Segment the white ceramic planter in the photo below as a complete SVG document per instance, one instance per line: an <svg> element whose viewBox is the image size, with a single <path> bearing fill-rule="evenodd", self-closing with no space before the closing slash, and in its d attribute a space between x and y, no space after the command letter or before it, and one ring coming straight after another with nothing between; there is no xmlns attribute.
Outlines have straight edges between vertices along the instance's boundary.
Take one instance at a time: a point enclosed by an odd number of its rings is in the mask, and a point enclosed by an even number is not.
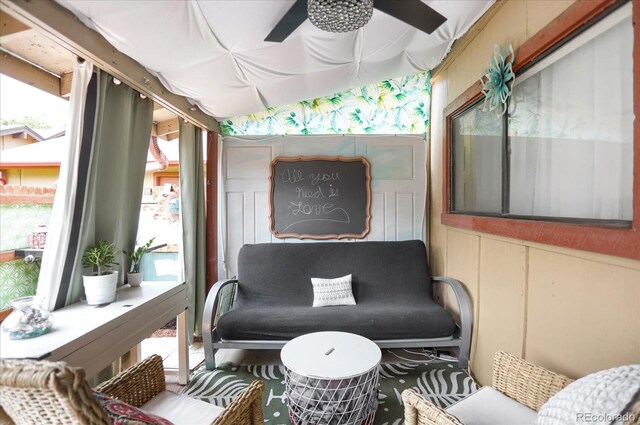
<svg viewBox="0 0 640 425"><path fill-rule="evenodd" d="M143 279L143 275L142 271L137 273L127 273L127 281L131 287L139 287Z"/></svg>
<svg viewBox="0 0 640 425"><path fill-rule="evenodd" d="M116 300L116 291L118 279L118 272L116 271L109 274L98 276L83 276L83 282L88 306L89 305L97 305L110 303Z"/></svg>

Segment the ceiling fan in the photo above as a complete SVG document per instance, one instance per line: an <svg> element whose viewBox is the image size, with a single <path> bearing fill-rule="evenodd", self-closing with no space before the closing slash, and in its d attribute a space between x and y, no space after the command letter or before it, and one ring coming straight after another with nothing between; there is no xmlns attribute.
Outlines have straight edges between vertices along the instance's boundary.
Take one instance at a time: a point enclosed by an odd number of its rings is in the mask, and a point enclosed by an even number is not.
<svg viewBox="0 0 640 425"><path fill-rule="evenodd" d="M426 33L430 34L448 19L419 0L297 0L276 25L264 41L277 42L282 42L292 33L308 18L318 27L324 30L334 32L345 32L354 30L366 24L370 18L373 7L406 23Z"/></svg>

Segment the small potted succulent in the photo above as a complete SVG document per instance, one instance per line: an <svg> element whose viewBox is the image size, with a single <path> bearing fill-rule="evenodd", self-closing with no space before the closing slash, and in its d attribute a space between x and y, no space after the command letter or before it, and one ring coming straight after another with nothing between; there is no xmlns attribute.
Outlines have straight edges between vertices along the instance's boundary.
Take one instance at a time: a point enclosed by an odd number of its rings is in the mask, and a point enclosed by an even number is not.
<svg viewBox="0 0 640 425"><path fill-rule="evenodd" d="M155 238L156 237L152 238L145 244L132 251L123 250L123 253L128 256L131 261L131 267L130 272L127 273L127 280L130 286L135 287L140 285L143 279L143 274L140 270L140 263L144 255L149 249Z"/></svg>
<svg viewBox="0 0 640 425"><path fill-rule="evenodd" d="M93 246L87 248L84 253L82 260L82 265L87 268L91 267L93 274L89 275L83 275L83 280L87 304L92 305L106 304L114 301L116 297L116 291L118 279L118 272L109 270L114 266L119 264L115 261L116 249L114 245L103 240L100 240Z"/></svg>

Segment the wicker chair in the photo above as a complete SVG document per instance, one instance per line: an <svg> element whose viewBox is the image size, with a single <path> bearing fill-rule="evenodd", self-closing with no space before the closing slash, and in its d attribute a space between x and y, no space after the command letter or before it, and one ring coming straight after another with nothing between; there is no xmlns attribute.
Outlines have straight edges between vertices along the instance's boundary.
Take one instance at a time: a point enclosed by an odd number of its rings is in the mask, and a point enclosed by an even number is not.
<svg viewBox="0 0 640 425"><path fill-rule="evenodd" d="M548 399L573 381L562 375L547 370L504 352L495 353L493 367L493 388L515 401L537 412ZM464 425L459 419L436 406L411 390L406 390L401 394L405 408L405 425Z"/></svg>
<svg viewBox="0 0 640 425"><path fill-rule="evenodd" d="M9 423L7 416L17 424L111 424L106 412L94 396L85 379L84 369L70 367L62 362L33 361L27 360L1 360L0 368L0 423ZM154 355L98 386L96 390L135 406L140 407L164 391L166 387L161 356ZM254 381L245 391L215 418L210 422L215 425L263 425L262 396L264 382Z"/></svg>

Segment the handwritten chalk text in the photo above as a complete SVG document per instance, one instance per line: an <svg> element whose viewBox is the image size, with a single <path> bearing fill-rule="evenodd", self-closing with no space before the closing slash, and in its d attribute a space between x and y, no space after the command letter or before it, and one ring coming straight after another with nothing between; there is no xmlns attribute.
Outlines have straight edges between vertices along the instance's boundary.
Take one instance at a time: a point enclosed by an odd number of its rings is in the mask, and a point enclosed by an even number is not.
<svg viewBox="0 0 640 425"><path fill-rule="evenodd" d="M333 172L329 173L311 173L309 176L312 185L316 185L320 182L336 181L340 180L340 177L338 172Z"/></svg>

